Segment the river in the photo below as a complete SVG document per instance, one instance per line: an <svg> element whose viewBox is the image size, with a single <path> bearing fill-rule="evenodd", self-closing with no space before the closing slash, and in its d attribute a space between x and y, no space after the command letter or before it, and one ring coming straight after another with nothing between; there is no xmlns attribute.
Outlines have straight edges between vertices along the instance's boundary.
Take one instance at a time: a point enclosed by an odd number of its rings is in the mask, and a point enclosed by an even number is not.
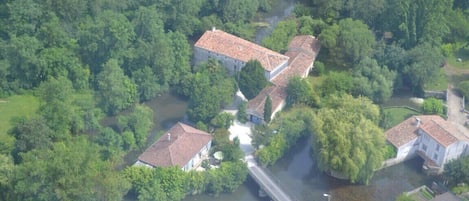
<svg viewBox="0 0 469 201"><path fill-rule="evenodd" d="M417 159L411 160L376 172L369 185L350 184L349 182L332 178L323 173L317 169L314 160L311 156L311 147L310 138L298 140L298 144L294 147L281 159L273 166L268 168L271 174L281 183L283 188L296 199L302 201L315 201L328 200L322 195L326 193L330 194L333 201L394 201L399 194L405 191L409 191L424 184L430 185L432 181L431 178L424 175L421 171L422 159ZM185 201L263 201L268 199L260 199L257 195L259 187L252 179L249 178L236 192L229 194L222 194L218 197L214 197L206 194L186 197Z"/></svg>

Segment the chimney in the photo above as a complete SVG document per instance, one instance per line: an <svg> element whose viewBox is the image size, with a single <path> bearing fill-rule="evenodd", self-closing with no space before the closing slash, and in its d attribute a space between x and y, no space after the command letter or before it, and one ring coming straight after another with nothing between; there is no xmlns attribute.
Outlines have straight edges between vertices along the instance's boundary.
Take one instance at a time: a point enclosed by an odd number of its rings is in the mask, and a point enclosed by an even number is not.
<svg viewBox="0 0 469 201"><path fill-rule="evenodd" d="M214 25L212 28L212 31L215 31L216 29L216 27Z"/></svg>
<svg viewBox="0 0 469 201"><path fill-rule="evenodd" d="M415 118L416 122L415 120L416 127L419 127L420 125L420 120L421 122L420 118L416 117Z"/></svg>
<svg viewBox="0 0 469 201"><path fill-rule="evenodd" d="M171 134L169 132L167 135L167 140L170 141L171 141Z"/></svg>

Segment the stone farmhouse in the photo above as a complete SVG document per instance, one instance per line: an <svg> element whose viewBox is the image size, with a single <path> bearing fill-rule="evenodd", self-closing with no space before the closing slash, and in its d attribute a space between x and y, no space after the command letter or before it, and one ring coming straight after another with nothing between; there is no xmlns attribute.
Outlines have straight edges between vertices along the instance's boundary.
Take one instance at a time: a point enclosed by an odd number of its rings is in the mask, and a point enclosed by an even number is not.
<svg viewBox="0 0 469 201"><path fill-rule="evenodd" d="M423 167L423 169L430 173L442 173L445 164L452 160L460 157L469 154L468 146L469 142L469 138L463 133L465 128L461 128L461 125L454 124L436 115L421 115L411 117L388 130L385 133L387 141L396 148L397 154L395 158L390 160L395 164L417 156L422 157L425 161Z"/></svg>
<svg viewBox="0 0 469 201"><path fill-rule="evenodd" d="M210 58L214 58L224 65L231 74L234 74L242 69L249 60L258 60L264 69L265 78L272 83L261 91L257 96L249 101L247 107L247 112L249 116L249 120L255 123L263 123L264 106L266 98L270 95L272 102L272 117L285 106L287 80L294 76L306 77L313 67L314 62L320 49L320 43L314 36L308 35L297 36L293 38L289 45L288 50L285 54L281 54L251 42L217 29L213 28L212 30L206 31L194 45L194 62L197 64L206 61Z"/></svg>
<svg viewBox="0 0 469 201"><path fill-rule="evenodd" d="M133 166L144 166L153 168L156 167L167 167L176 166L185 171L189 171L198 168L203 160L203 159L207 158L211 147L212 137L209 133L202 131L180 122L179 122L173 126L154 143L149 147L138 157L138 161Z"/></svg>

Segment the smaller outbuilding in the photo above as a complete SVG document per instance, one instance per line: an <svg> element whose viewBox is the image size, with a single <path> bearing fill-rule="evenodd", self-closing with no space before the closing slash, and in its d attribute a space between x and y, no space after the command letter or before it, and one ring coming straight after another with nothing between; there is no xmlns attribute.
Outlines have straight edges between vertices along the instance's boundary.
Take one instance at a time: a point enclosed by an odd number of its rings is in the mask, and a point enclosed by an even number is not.
<svg viewBox="0 0 469 201"><path fill-rule="evenodd" d="M199 167L202 161L208 156L212 141L212 135L204 131L195 128L186 124L178 122L149 147L138 157L138 161L133 166L160 167L167 167L176 166L185 171L189 171Z"/></svg>

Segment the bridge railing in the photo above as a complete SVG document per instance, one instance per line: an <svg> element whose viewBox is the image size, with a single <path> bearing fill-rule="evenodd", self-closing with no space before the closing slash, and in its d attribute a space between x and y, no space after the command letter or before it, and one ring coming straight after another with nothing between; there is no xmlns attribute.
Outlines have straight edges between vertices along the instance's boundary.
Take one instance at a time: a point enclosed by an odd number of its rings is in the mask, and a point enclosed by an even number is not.
<svg viewBox="0 0 469 201"><path fill-rule="evenodd" d="M292 199L290 200L298 201L300 201L299 200L291 190L285 186L284 182L282 182L268 169L264 167L262 167L256 160L257 168L258 168L264 172L272 181L274 181L277 186L286 194ZM258 184L258 185L262 187L261 184ZM255 178L252 179L256 180ZM258 182L257 180L256 182Z"/></svg>

